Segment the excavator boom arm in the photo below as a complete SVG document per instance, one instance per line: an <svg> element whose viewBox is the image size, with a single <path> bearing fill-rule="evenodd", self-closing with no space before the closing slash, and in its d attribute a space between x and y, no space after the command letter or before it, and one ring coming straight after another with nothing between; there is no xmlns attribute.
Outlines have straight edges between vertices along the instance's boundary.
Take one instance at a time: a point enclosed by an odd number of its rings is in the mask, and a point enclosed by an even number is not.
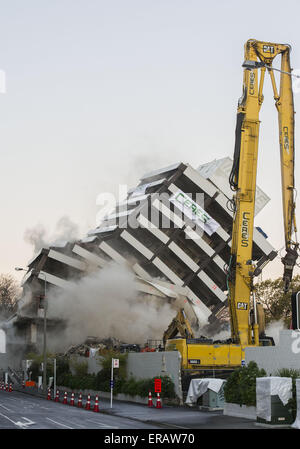
<svg viewBox="0 0 300 449"><path fill-rule="evenodd" d="M294 111L290 61L290 46L252 40L248 40L245 46L245 53L243 85L243 92L238 104L237 116L236 137L233 166L229 179L230 185L235 194L233 200L235 208L233 222L231 256L229 265L228 276L229 303L230 311L232 336L233 340L243 345L252 344L254 337L254 343L259 345L258 324L254 322L253 335L249 323L250 298L253 293L253 279L255 267L252 261L253 234L255 203L256 182L259 128L259 114L263 99L263 87L266 70L270 74L279 121L279 136L281 159L282 194L286 255L282 260L284 267L284 276L285 290L288 289L295 263L298 256L298 242L292 238L296 231L294 191ZM272 62L277 55L281 55L281 67L280 90L278 94L272 67ZM259 79L259 69L262 73Z"/></svg>

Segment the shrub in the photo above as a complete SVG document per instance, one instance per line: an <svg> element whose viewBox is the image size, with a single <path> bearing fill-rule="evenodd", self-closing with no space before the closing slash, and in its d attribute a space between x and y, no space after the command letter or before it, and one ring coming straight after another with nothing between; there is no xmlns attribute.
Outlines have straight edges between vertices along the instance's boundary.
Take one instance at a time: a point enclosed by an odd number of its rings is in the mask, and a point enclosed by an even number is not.
<svg viewBox="0 0 300 449"><path fill-rule="evenodd" d="M167 375L162 377L157 377L150 379L142 379L138 380L131 378L123 383L122 388L122 393L127 394L132 396L137 395L143 397L147 397L150 390L153 396L155 394L154 387L154 380L158 378L162 379L162 385L161 398L175 398L176 396L175 391L175 387L173 382Z"/></svg>
<svg viewBox="0 0 300 449"><path fill-rule="evenodd" d="M256 377L265 377L266 373L264 369L259 369L257 365L253 360L247 366L238 368L230 375L226 382L224 386L224 395L226 402L231 403L235 403L241 405L243 404L247 406L256 406Z"/></svg>
<svg viewBox="0 0 300 449"><path fill-rule="evenodd" d="M75 376L83 377L88 375L88 364L86 361L82 362L77 361L79 360L74 359L70 361L71 369L72 367L75 372Z"/></svg>
<svg viewBox="0 0 300 449"><path fill-rule="evenodd" d="M95 380L95 385L96 389L102 391L106 392L110 392L111 367L112 363L112 358L119 358L119 368L114 370L114 394L120 393L126 378L126 372L127 354L121 354L113 352L109 352L109 353L103 356L101 360L102 368L97 374Z"/></svg>

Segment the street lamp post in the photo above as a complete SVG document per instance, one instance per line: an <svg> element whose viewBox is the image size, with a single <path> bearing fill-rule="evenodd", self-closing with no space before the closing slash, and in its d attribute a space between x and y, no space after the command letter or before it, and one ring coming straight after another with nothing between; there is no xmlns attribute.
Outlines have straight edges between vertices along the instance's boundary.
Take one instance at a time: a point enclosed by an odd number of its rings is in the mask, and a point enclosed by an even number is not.
<svg viewBox="0 0 300 449"><path fill-rule="evenodd" d="M44 273L38 273L43 276L44 276L44 310L43 331L43 391L45 394L46 390L46 385L47 365L47 313L47 306L46 285L46 274ZM29 270L23 269L25 268L16 267L15 270L18 271L27 271Z"/></svg>
<svg viewBox="0 0 300 449"><path fill-rule="evenodd" d="M45 273L40 273L40 275L44 275L44 311L43 332L43 337L44 335L43 342L43 392L46 392L46 384L47 364L47 314L47 306L46 285L46 277Z"/></svg>

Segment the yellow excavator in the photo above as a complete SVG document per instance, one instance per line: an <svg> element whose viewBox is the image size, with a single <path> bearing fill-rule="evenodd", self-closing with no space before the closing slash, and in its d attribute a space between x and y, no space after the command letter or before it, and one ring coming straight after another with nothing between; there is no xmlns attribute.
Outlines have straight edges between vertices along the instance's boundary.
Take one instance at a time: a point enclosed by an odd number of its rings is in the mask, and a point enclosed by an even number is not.
<svg viewBox="0 0 300 449"><path fill-rule="evenodd" d="M166 331L164 332L163 337L163 344L165 348L165 346L167 341L177 336L178 332L179 333L181 337L188 338L194 338L194 333L193 331L190 323L183 308L181 309L180 309L175 317L171 322Z"/></svg>
<svg viewBox="0 0 300 449"><path fill-rule="evenodd" d="M294 153L294 109L290 57L291 45L263 42L251 39L246 42L244 49L245 53L242 95L238 102L235 145L232 169L229 179L229 183L234 193L232 200L233 211L233 220L231 254L227 274L228 296L231 330L231 339L223 344L214 344L206 339L188 338L175 338L167 339L165 350L177 349L181 354L183 371L221 370L229 370L242 365L245 358L245 347L275 344L271 338L266 337L264 331L264 315L262 305L256 301L254 279L259 273L252 259L254 217L259 129L259 114L263 99L263 85L266 72L270 75L279 122L279 138L281 161L281 175L284 231L286 255L281 259L284 266L284 291L288 292L294 267L297 261L299 245L297 239L295 212ZM273 60L281 55L281 69L272 67ZM280 71L280 90L277 90L274 70Z"/></svg>

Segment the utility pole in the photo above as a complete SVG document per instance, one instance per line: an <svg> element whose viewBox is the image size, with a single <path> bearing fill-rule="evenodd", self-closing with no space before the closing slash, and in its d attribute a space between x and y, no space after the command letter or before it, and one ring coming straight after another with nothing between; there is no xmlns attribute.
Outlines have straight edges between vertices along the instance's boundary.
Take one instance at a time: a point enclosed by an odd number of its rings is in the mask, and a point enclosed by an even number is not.
<svg viewBox="0 0 300 449"><path fill-rule="evenodd" d="M46 392L47 380L47 306L46 285L46 277L45 273L41 273L39 274L44 275L45 279L44 284L44 311L43 332L43 390L44 394Z"/></svg>

